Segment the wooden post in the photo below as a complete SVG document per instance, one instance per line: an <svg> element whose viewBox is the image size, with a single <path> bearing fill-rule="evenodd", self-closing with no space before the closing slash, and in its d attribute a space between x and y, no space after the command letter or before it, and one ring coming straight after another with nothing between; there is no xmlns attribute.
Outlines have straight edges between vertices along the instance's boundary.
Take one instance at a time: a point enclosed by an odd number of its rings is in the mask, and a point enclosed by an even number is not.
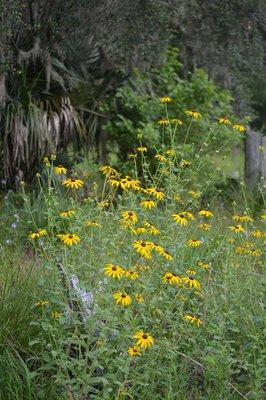
<svg viewBox="0 0 266 400"><path fill-rule="evenodd" d="M248 190L253 190L258 182L259 183L262 179L266 180L266 137L259 133L252 130L248 127L245 143L245 179Z"/></svg>

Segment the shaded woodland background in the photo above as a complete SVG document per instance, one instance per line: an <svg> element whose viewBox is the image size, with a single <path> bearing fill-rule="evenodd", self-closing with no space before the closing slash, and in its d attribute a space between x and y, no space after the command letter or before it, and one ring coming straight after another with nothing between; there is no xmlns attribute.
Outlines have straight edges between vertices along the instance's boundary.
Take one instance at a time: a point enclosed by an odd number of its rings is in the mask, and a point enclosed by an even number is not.
<svg viewBox="0 0 266 400"><path fill-rule="evenodd" d="M178 63L180 63L179 78L189 82L193 74L201 67L217 85L229 90L234 98L233 111L241 118L248 116L247 121L252 128L265 134L266 106L265 82L266 4L263 0L206 1L202 0L142 0L138 1L120 0L77 1L73 0L1 0L0 65L0 160L2 168L1 179L12 186L22 180L31 179L43 157L54 152L63 156L70 147L77 161L83 152L96 151L97 162L106 162L108 155L119 140L117 131L107 130L106 126L113 117L111 103L121 88L128 86L137 93L136 75L145 74L145 93L159 96L167 93L167 84L164 93L156 93L157 79L154 68L158 70L166 61L166 51L170 48L179 48ZM116 113L127 118L125 108L117 106Z"/></svg>

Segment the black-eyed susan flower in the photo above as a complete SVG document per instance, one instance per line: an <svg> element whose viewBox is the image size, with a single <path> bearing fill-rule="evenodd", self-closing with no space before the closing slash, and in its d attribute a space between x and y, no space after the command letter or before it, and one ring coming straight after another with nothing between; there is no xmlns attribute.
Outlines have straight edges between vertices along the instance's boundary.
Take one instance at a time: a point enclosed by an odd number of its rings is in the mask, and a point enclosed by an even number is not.
<svg viewBox="0 0 266 400"><path fill-rule="evenodd" d="M74 215L75 215L75 211L72 209L68 209L70 210L67 210L60 212L60 217L65 218L70 217Z"/></svg>
<svg viewBox="0 0 266 400"><path fill-rule="evenodd" d="M190 196L196 199L200 197L201 195L202 194L198 191L196 191L190 190L188 193Z"/></svg>
<svg viewBox="0 0 266 400"><path fill-rule="evenodd" d="M67 170L64 166L60 165L56 166L53 169L54 173L58 175L63 174L67 174Z"/></svg>
<svg viewBox="0 0 266 400"><path fill-rule="evenodd" d="M235 215L233 217L232 215L232 219L235 221L242 222L253 222L253 220L250 216L246 215Z"/></svg>
<svg viewBox="0 0 266 400"><path fill-rule="evenodd" d="M154 244L154 249L158 254L163 255L165 251L165 249L163 247L156 243L152 243Z"/></svg>
<svg viewBox="0 0 266 400"><path fill-rule="evenodd" d="M110 203L108 200L104 200L100 201L97 205L98 207L104 209L102 208L106 208L109 207Z"/></svg>
<svg viewBox="0 0 266 400"><path fill-rule="evenodd" d="M198 264L198 266L206 270L210 268L210 264L202 262L203 261L199 261Z"/></svg>
<svg viewBox="0 0 266 400"><path fill-rule="evenodd" d="M116 304L120 304L125 307L130 305L132 302L132 300L130 296L126 293L125 293L118 291L113 294L114 299L116 300Z"/></svg>
<svg viewBox="0 0 266 400"><path fill-rule="evenodd" d="M218 123L221 124L227 125L231 125L231 124L230 120L226 117L221 117L218 119Z"/></svg>
<svg viewBox="0 0 266 400"><path fill-rule="evenodd" d="M242 124L238 123L234 125L233 124L233 129L234 129L242 133L246 131L248 129Z"/></svg>
<svg viewBox="0 0 266 400"><path fill-rule="evenodd" d="M154 157L155 159L163 163L167 163L167 161L168 161L166 157L160 154L156 154Z"/></svg>
<svg viewBox="0 0 266 400"><path fill-rule="evenodd" d="M186 277L182 277L182 281L191 288L195 288L195 289L199 290L201 289L201 285L200 285L199 281L198 281L192 276L188 276Z"/></svg>
<svg viewBox="0 0 266 400"><path fill-rule="evenodd" d="M160 97L160 102L163 103L169 103L173 101L173 99L172 98L168 96L163 96L165 97Z"/></svg>
<svg viewBox="0 0 266 400"><path fill-rule="evenodd" d="M186 219L184 215L178 214L172 214L172 216L174 220L178 225L182 225L184 226L188 224L188 220Z"/></svg>
<svg viewBox="0 0 266 400"><path fill-rule="evenodd" d="M202 229L207 231L211 229L212 227L212 225L205 223L201 223L203 224L199 224L198 227Z"/></svg>
<svg viewBox="0 0 266 400"><path fill-rule="evenodd" d="M125 272L124 268L118 265L115 265L111 263L107 263L104 269L105 274L110 277L114 278L118 278L119 280L123 275L124 277Z"/></svg>
<svg viewBox="0 0 266 400"><path fill-rule="evenodd" d="M171 119L170 122L172 124L181 126L182 124L183 126L183 122L179 119L175 118L173 119Z"/></svg>
<svg viewBox="0 0 266 400"><path fill-rule="evenodd" d="M196 275L196 271L191 269L189 269L185 272L190 276L192 276Z"/></svg>
<svg viewBox="0 0 266 400"><path fill-rule="evenodd" d="M91 227L97 227L101 228L102 226L101 224L94 220L86 220L85 223L86 226Z"/></svg>
<svg viewBox="0 0 266 400"><path fill-rule="evenodd" d="M37 231L33 232L31 232L28 236L28 238L33 240L47 235L47 230L45 229L38 229Z"/></svg>
<svg viewBox="0 0 266 400"><path fill-rule="evenodd" d="M140 204L143 207L147 209L151 209L155 207L156 207L156 202L154 200L150 199L145 199L141 201Z"/></svg>
<svg viewBox="0 0 266 400"><path fill-rule="evenodd" d="M131 189L135 190L139 190L141 189L140 182L138 179L134 179L128 176L127 176L124 178L120 179L120 185L123 190L127 190Z"/></svg>
<svg viewBox="0 0 266 400"><path fill-rule="evenodd" d="M170 124L170 120L168 119L162 119L158 121L157 124L160 125L166 125L166 126Z"/></svg>
<svg viewBox="0 0 266 400"><path fill-rule="evenodd" d="M162 191L157 188L151 187L153 188L150 188L146 189L146 192L152 195L159 200L164 200L166 196L165 195Z"/></svg>
<svg viewBox="0 0 266 400"><path fill-rule="evenodd" d="M143 234L147 232L146 228L142 226L134 228L130 227L130 232L131 232L136 235Z"/></svg>
<svg viewBox="0 0 266 400"><path fill-rule="evenodd" d="M136 150L138 151L136 152L143 153L144 153L148 151L146 147L142 146L138 147Z"/></svg>
<svg viewBox="0 0 266 400"><path fill-rule="evenodd" d="M182 278L178 275L175 273L173 273L173 279L175 284L180 285L182 284Z"/></svg>
<svg viewBox="0 0 266 400"><path fill-rule="evenodd" d="M68 234L58 234L57 236L61 241L64 244L70 246L72 246L76 244L81 240L79 236L76 234L66 233Z"/></svg>
<svg viewBox="0 0 266 400"><path fill-rule="evenodd" d="M173 284L175 283L175 279L173 274L171 272L167 272L163 275L162 280L164 283Z"/></svg>
<svg viewBox="0 0 266 400"><path fill-rule="evenodd" d="M142 348L147 348L153 345L154 344L154 340L152 336L148 333L144 332L141 330L142 331L137 331L133 336L133 338L137 340L136 345Z"/></svg>
<svg viewBox="0 0 266 400"><path fill-rule="evenodd" d="M152 259L151 252L154 247L154 246L153 242L144 241L138 240L139 241L134 241L133 244L134 249L142 256L148 259Z"/></svg>
<svg viewBox="0 0 266 400"><path fill-rule="evenodd" d="M145 221L144 224L145 228L147 228L148 232L153 235L157 235L161 232L159 230L155 225L148 221Z"/></svg>
<svg viewBox="0 0 266 400"><path fill-rule="evenodd" d="M249 249L245 248L247 247L241 246L237 246L235 249L235 253L240 255L245 254L249 252Z"/></svg>
<svg viewBox="0 0 266 400"><path fill-rule="evenodd" d="M37 302L34 304L38 307L44 307L48 305L49 305L49 301L43 300L41 300Z"/></svg>
<svg viewBox="0 0 266 400"><path fill-rule="evenodd" d="M196 325L199 327L200 326L203 324L202 320L193 315L185 315L183 318L184 320Z"/></svg>
<svg viewBox="0 0 266 400"><path fill-rule="evenodd" d="M234 232L237 233L245 233L246 231L244 227L240 224L233 226L229 226L229 229Z"/></svg>
<svg viewBox="0 0 266 400"><path fill-rule="evenodd" d="M165 250L159 254L164 257L167 261L171 261L173 258L172 253L171 255L168 251Z"/></svg>
<svg viewBox="0 0 266 400"><path fill-rule="evenodd" d="M198 215L206 218L210 218L213 217L213 213L211 211L204 209L200 210L200 212L199 210Z"/></svg>
<svg viewBox="0 0 266 400"><path fill-rule="evenodd" d="M120 187L120 183L121 183L120 179L116 178L111 176L110 178L109 176L108 182L107 180L108 184L111 184L109 185L113 186L117 188Z"/></svg>
<svg viewBox="0 0 266 400"><path fill-rule="evenodd" d="M127 351L130 356L133 357L141 355L141 351L140 347L136 346L131 346L133 347L129 347Z"/></svg>
<svg viewBox="0 0 266 400"><path fill-rule="evenodd" d="M133 225L138 221L138 217L136 212L132 211L128 210L130 211L123 211L121 215L122 215L123 221L127 226Z"/></svg>
<svg viewBox="0 0 266 400"><path fill-rule="evenodd" d="M186 244L187 244L188 247L199 247L202 243L202 241L198 239L189 239Z"/></svg>
<svg viewBox="0 0 266 400"><path fill-rule="evenodd" d="M189 116L194 119L198 119L202 118L202 115L198 112L190 110L186 110L188 111L185 111L185 113L188 117Z"/></svg>
<svg viewBox="0 0 266 400"><path fill-rule="evenodd" d="M62 185L67 187L68 188L74 189L78 189L84 185L84 182L82 180L74 178L71 178L63 180Z"/></svg>
<svg viewBox="0 0 266 400"><path fill-rule="evenodd" d="M248 252L248 254L254 257L260 257L262 255L262 251L258 249L250 249Z"/></svg>
<svg viewBox="0 0 266 400"><path fill-rule="evenodd" d="M257 229L255 230L250 233L252 235L250 236L257 237L264 237L265 235L265 233L264 232Z"/></svg>
<svg viewBox="0 0 266 400"><path fill-rule="evenodd" d="M166 149L166 154L171 157L173 157L175 154L176 153L174 149L168 149L167 151Z"/></svg>
<svg viewBox="0 0 266 400"><path fill-rule="evenodd" d="M105 175L109 176L113 176L113 177L118 175L118 173L115 169L110 166L103 166L98 169Z"/></svg>
<svg viewBox="0 0 266 400"><path fill-rule="evenodd" d="M139 303L143 303L144 302L144 298L142 294L138 293L135 295L135 297L137 302Z"/></svg>
<svg viewBox="0 0 266 400"><path fill-rule="evenodd" d="M189 220L194 220L195 218L192 213L191 213L187 211L184 211L180 213L181 216L185 216L185 218L187 218Z"/></svg>
<svg viewBox="0 0 266 400"><path fill-rule="evenodd" d="M133 280L137 279L139 277L139 273L136 270L132 269L128 269L130 270L126 270L125 273L125 277L126 277Z"/></svg>
<svg viewBox="0 0 266 400"><path fill-rule="evenodd" d="M188 160L182 159L180 162L180 167L183 168L189 168L191 166L191 162Z"/></svg>

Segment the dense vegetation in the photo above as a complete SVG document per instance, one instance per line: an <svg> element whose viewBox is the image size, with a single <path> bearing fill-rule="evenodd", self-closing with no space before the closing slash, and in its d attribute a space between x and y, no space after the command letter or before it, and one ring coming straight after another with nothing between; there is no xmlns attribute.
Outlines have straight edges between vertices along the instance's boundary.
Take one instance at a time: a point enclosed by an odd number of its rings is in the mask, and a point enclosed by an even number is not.
<svg viewBox="0 0 266 400"><path fill-rule="evenodd" d="M262 400L264 396L265 360L263 294L265 255L265 136L265 95L262 88L265 81L265 2L261 0L206 1L142 0L69 1L61 0L0 0L1 21L0 32L0 144L1 182L0 223L0 400L87 400L92 399L121 400Z"/></svg>

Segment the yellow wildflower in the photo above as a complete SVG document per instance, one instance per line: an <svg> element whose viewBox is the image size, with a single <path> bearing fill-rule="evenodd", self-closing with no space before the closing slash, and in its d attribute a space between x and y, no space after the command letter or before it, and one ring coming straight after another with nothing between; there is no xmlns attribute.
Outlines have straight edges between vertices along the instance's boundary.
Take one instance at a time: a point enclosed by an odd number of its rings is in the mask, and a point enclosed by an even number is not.
<svg viewBox="0 0 266 400"><path fill-rule="evenodd" d="M34 239L42 237L47 235L47 230L45 229L38 229L37 231L33 232L31 232L28 236L29 239Z"/></svg>
<svg viewBox="0 0 266 400"><path fill-rule="evenodd" d="M136 213L137 212L131 211L124 211L123 213L122 211L123 222L127 225L133 225L138 221L138 217Z"/></svg>
<svg viewBox="0 0 266 400"><path fill-rule="evenodd" d="M114 299L115 297L116 303L116 304L120 304L125 307L130 305L132 303L132 299L131 298L127 293L123 293L119 291L113 294Z"/></svg>
<svg viewBox="0 0 266 400"><path fill-rule="evenodd" d="M77 189L83 186L84 182L82 180L74 178L71 178L63 180L62 185L68 187L66 188Z"/></svg>
<svg viewBox="0 0 266 400"><path fill-rule="evenodd" d="M55 174L59 174L57 175L63 174L67 174L67 170L64 166L60 165L56 166L53 168Z"/></svg>
<svg viewBox="0 0 266 400"><path fill-rule="evenodd" d="M244 233L246 232L244 228L241 224L240 224L233 226L229 226L229 228L230 230L235 232L238 233Z"/></svg>
<svg viewBox="0 0 266 400"><path fill-rule="evenodd" d="M186 225L188 224L188 220L186 219L184 215L178 214L172 214L172 216L175 222L180 225Z"/></svg>
<svg viewBox="0 0 266 400"><path fill-rule="evenodd" d="M184 320L196 325L199 327L200 326L203 324L202 320L193 315L185 315L183 318Z"/></svg>
<svg viewBox="0 0 266 400"><path fill-rule="evenodd" d="M198 227L204 230L206 230L206 231L211 229L212 227L212 225L205 223L201 223L203 224L199 224Z"/></svg>
<svg viewBox="0 0 266 400"><path fill-rule="evenodd" d="M242 133L246 131L248 129L242 124L238 123L238 124L233 125L233 129L238 130L236 131L242 132Z"/></svg>
<svg viewBox="0 0 266 400"><path fill-rule="evenodd" d="M190 247L199 247L202 243L202 241L197 239L191 239L187 241L187 246Z"/></svg>
<svg viewBox="0 0 266 400"><path fill-rule="evenodd" d="M87 220L86 222L85 220L85 225L89 227L97 227L101 228L102 226L101 224L93 220Z"/></svg>
<svg viewBox="0 0 266 400"><path fill-rule="evenodd" d="M106 275L113 278L117 278L120 279L125 273L125 272L124 268L118 265L116 265L109 263L108 265L107 263L104 269Z"/></svg>
<svg viewBox="0 0 266 400"><path fill-rule="evenodd" d="M148 333L146 333L141 330L141 331L136 332L133 336L134 339L137 339L136 345L142 348L147 348L154 344L154 340L152 336Z"/></svg>
<svg viewBox="0 0 266 400"><path fill-rule="evenodd" d="M136 150L138 151L136 152L142 153L147 152L147 148L143 146L138 147Z"/></svg>
<svg viewBox="0 0 266 400"><path fill-rule="evenodd" d="M127 349L129 355L133 357L138 356L141 354L141 350L140 347L134 346L130 347L129 346L128 351Z"/></svg>
<svg viewBox="0 0 266 400"><path fill-rule="evenodd" d="M218 119L218 123L220 124L231 125L231 123L227 117L221 117Z"/></svg>
<svg viewBox="0 0 266 400"><path fill-rule="evenodd" d="M109 176L113 176L113 177L118 175L118 173L115 169L110 166L103 166L98 169L105 175Z"/></svg>
<svg viewBox="0 0 266 400"><path fill-rule="evenodd" d="M172 98L168 96L163 96L165 97L160 97L160 102L163 103L169 103L173 101L173 99Z"/></svg>
<svg viewBox="0 0 266 400"><path fill-rule="evenodd" d="M60 216L64 218L70 217L74 215L75 213L76 212L72 209L68 210L67 210L60 212Z"/></svg>
<svg viewBox="0 0 266 400"><path fill-rule="evenodd" d="M80 241L80 237L78 235L74 234L58 234L57 237L61 240L63 244L70 246L72 246L76 244Z"/></svg>
<svg viewBox="0 0 266 400"><path fill-rule="evenodd" d="M191 162L188 160L182 159L180 163L180 167L183 168L187 168L191 166Z"/></svg>
<svg viewBox="0 0 266 400"><path fill-rule="evenodd" d="M170 120L168 119L162 119L158 121L157 124L160 125L166 125L166 126L170 124Z"/></svg>
<svg viewBox="0 0 266 400"><path fill-rule="evenodd" d="M200 216L204 216L202 217L208 218L213 217L213 213L211 211L204 209L203 209L199 211L198 214Z"/></svg>
<svg viewBox="0 0 266 400"><path fill-rule="evenodd" d="M198 112L190 110L186 110L188 111L185 111L185 114L195 119L199 119L203 116Z"/></svg>
<svg viewBox="0 0 266 400"><path fill-rule="evenodd" d="M171 119L170 122L172 124L179 125L183 125L183 122L179 119L173 118L175 119Z"/></svg>
<svg viewBox="0 0 266 400"><path fill-rule="evenodd" d="M156 188L152 187L153 188L149 188L145 191L150 194L157 198L159 200L164 200L166 196L165 195L162 191Z"/></svg>
<svg viewBox="0 0 266 400"><path fill-rule="evenodd" d="M150 199L145 199L141 201L140 204L143 207L148 209L152 209L152 208L156 207L156 202L154 200Z"/></svg>
<svg viewBox="0 0 266 400"><path fill-rule="evenodd" d="M200 281L197 281L194 277L190 276L186 277L182 277L182 281L186 284L191 288L194 288L200 290L201 286L199 282Z"/></svg>

